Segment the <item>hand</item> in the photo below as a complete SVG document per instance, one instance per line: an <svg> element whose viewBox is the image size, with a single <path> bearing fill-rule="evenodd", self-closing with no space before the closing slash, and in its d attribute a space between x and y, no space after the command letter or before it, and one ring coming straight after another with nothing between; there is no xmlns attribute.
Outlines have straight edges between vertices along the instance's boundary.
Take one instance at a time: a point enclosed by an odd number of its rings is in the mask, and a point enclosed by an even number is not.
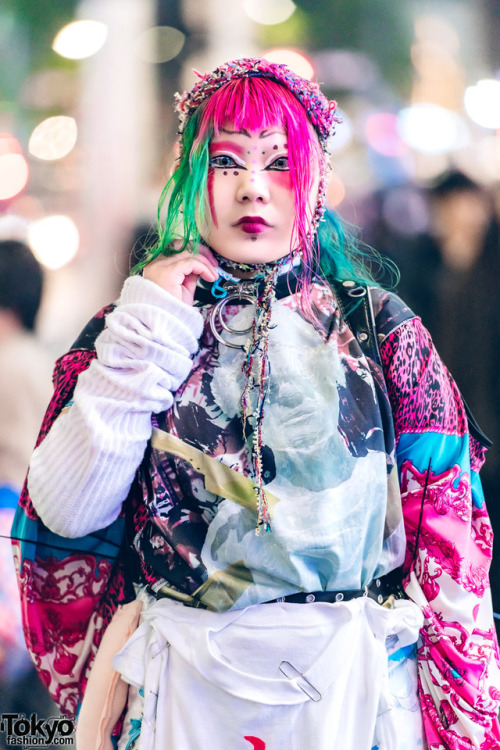
<svg viewBox="0 0 500 750"><path fill-rule="evenodd" d="M200 276L208 282L214 282L218 277L217 262L209 249L204 246L200 246L199 253L195 255L186 250L181 253L167 257L160 255L143 268L143 277L156 283L173 296L189 305L193 306L195 287Z"/></svg>

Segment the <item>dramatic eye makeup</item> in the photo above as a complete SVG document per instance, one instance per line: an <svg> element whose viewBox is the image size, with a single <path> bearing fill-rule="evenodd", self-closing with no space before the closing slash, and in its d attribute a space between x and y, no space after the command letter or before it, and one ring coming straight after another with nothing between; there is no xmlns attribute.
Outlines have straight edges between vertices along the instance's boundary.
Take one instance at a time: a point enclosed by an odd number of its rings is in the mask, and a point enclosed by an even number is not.
<svg viewBox="0 0 500 750"><path fill-rule="evenodd" d="M230 140L218 141L209 143L209 152L211 156L213 153L227 151L233 154L243 160L245 157L246 152L244 147L237 143Z"/></svg>
<svg viewBox="0 0 500 750"><path fill-rule="evenodd" d="M251 182L255 182L255 174L261 170L275 174L282 173L289 175L290 171L286 140L279 133L263 131L259 137L267 140L260 145L250 145L250 151L246 143L237 142L240 135L250 135L245 132L236 132L237 138L231 138L232 133L223 131L228 137L216 137L209 145L209 167L213 170L221 170L224 175L232 174L237 177L241 170L251 170ZM288 188L288 180L283 184Z"/></svg>
<svg viewBox="0 0 500 750"><path fill-rule="evenodd" d="M288 156L282 155L281 156L273 157L271 161L266 165L266 169L270 170L283 171L289 171L289 161Z"/></svg>
<svg viewBox="0 0 500 750"><path fill-rule="evenodd" d="M214 168L227 169L232 169L242 167L232 157L226 154L210 156L209 161L209 166Z"/></svg>

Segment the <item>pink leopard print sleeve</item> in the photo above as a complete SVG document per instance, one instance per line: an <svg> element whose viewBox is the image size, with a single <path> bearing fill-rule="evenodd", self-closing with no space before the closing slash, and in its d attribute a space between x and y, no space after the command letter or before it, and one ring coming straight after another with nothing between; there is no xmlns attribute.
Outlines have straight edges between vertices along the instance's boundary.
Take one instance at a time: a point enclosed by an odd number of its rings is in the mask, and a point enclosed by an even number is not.
<svg viewBox="0 0 500 750"><path fill-rule="evenodd" d="M386 381L394 417L402 503L407 541L405 589L409 597L421 607L425 618L418 651L419 695L429 750L491 749L500 747L500 730L497 717L500 699L500 662L492 613L488 576L492 549L492 532L477 472L485 453L476 441L470 440L465 410L459 391L435 350L429 335L417 318L402 324L386 337L380 347Z"/></svg>
<svg viewBox="0 0 500 750"><path fill-rule="evenodd" d="M385 338L380 349L389 396L392 405L396 439L397 442L402 432L428 432L435 429L441 433L463 436L467 430L467 422L458 389L434 348L430 335L417 317L406 322Z"/></svg>

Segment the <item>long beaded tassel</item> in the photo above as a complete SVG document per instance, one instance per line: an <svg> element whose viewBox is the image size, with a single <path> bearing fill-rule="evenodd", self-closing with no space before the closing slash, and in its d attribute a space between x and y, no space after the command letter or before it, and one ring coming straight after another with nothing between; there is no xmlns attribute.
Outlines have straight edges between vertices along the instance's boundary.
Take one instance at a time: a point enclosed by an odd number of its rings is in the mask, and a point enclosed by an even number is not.
<svg viewBox="0 0 500 750"><path fill-rule="evenodd" d="M258 515L256 533L259 534L262 529L268 532L271 528L271 523L265 490L263 484L262 443L262 428L264 413L264 405L270 383L270 367L268 355L270 322L272 304L275 298L275 286L280 266L276 266L268 274L263 291L258 300L250 341L246 347L246 357L241 367L246 379L241 398L244 438L246 434L246 427L248 418L253 415L255 424L253 434L252 457L256 483L254 487L256 495Z"/></svg>

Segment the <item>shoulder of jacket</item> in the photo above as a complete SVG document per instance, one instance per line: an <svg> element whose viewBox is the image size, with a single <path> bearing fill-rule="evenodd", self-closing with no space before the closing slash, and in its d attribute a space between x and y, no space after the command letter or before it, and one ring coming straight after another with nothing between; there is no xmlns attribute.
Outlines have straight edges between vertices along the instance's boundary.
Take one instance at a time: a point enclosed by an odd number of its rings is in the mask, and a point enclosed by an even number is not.
<svg viewBox="0 0 500 750"><path fill-rule="evenodd" d="M409 307L395 294L379 287L362 284L349 280L335 282L334 290L342 316L351 329L365 355L381 364L379 347L388 335L404 322L416 317Z"/></svg>
<svg viewBox="0 0 500 750"><path fill-rule="evenodd" d="M115 309L115 304L109 304L101 309L93 316L82 330L70 348L70 352L78 350L93 351L95 348L95 342L100 333L104 330L106 323L106 316Z"/></svg>
<svg viewBox="0 0 500 750"><path fill-rule="evenodd" d="M372 286L368 289L373 312L374 323L376 331L378 344L382 344L384 340L400 326L407 321L414 319L418 317L404 301L395 293L379 287Z"/></svg>

